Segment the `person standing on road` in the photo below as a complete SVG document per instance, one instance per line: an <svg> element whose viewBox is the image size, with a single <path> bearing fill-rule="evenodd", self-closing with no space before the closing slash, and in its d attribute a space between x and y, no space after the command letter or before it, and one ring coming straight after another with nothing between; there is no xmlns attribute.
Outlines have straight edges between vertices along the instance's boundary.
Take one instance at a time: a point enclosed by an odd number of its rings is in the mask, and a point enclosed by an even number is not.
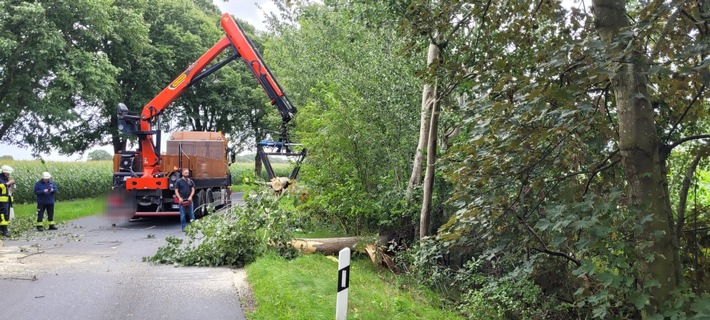
<svg viewBox="0 0 710 320"><path fill-rule="evenodd" d="M175 183L175 193L179 202L180 220L183 231L187 224L185 214L185 210L189 210L190 223L195 220L194 213L194 204L192 200L193 196L195 192L195 186L193 181L189 177L190 174L189 169L183 169L182 173L182 177Z"/></svg>
<svg viewBox="0 0 710 320"><path fill-rule="evenodd" d="M10 179L10 175L14 170L10 166L4 165L1 167L0 180L0 234L5 237L10 237L9 230L8 230L10 218L10 207L12 202L11 189L16 187L14 179Z"/></svg>
<svg viewBox="0 0 710 320"><path fill-rule="evenodd" d="M51 176L49 172L43 172L41 180L37 181L34 187L34 192L37 197L37 220L36 225L37 231L44 231L44 212L46 211L48 219L49 230L58 230L54 223L54 214L55 194L57 190L56 184L50 180Z"/></svg>

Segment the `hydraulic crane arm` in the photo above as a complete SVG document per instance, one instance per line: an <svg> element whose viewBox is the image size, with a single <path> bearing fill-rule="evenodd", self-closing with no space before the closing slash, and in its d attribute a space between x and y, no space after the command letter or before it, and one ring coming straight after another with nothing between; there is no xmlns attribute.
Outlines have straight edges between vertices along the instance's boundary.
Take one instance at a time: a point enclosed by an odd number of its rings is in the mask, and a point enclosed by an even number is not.
<svg viewBox="0 0 710 320"><path fill-rule="evenodd" d="M286 124L292 119L297 110L291 103L281 87L271 73L251 41L229 14L225 13L221 19L221 25L226 35L199 58L148 103L144 107L140 116L130 114L125 106L118 105L119 129L124 132L138 135L144 178L154 177L161 172L160 163L160 147L154 144L153 137L157 136L159 141L160 132L151 128L159 115L190 86L234 60L240 58L244 61L269 98L271 103L279 110L282 118L281 141L285 143L289 143L286 133ZM223 61L214 64L208 68L211 62L221 53L228 48L232 48L233 54Z"/></svg>
<svg viewBox="0 0 710 320"><path fill-rule="evenodd" d="M297 111L285 94L282 88L276 80L251 41L246 35L238 24L236 24L229 14L224 14L221 23L236 53L241 57L271 100L272 105L275 105L281 114L283 124L288 123Z"/></svg>

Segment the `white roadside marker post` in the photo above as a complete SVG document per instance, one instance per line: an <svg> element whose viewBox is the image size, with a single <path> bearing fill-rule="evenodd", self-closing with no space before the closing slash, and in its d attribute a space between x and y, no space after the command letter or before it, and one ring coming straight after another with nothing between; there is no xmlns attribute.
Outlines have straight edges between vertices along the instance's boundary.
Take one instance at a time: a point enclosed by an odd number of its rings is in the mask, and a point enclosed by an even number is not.
<svg viewBox="0 0 710 320"><path fill-rule="evenodd" d="M347 316L348 294L350 271L350 254L351 256L350 248L345 248L339 251L338 272L338 286L337 291L336 314L336 320L346 320Z"/></svg>

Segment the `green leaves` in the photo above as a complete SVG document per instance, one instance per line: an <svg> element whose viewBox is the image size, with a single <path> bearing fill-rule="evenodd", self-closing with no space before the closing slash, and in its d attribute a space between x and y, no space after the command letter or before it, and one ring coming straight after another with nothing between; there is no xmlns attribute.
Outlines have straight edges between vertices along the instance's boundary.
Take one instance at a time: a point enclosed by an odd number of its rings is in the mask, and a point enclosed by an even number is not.
<svg viewBox="0 0 710 320"><path fill-rule="evenodd" d="M312 196L304 207L314 214L323 215L331 223L345 228L348 233L377 232L386 225L401 226L402 196L398 191L405 189L418 127L421 81L415 76L415 70L425 62L419 58L403 57L398 53L406 41L398 36L388 20L393 17L382 4L358 2L348 3L339 1L322 5L316 4L299 6L294 17L300 26L272 22L272 26L279 34L266 42L264 56L296 105L300 107L296 122L296 139L308 148L309 154L302 172L302 181L307 181Z"/></svg>
<svg viewBox="0 0 710 320"><path fill-rule="evenodd" d="M0 14L10 17L0 21L0 44L4 49L0 55L0 104L4 107L0 117L0 135L6 143L30 146L36 152L46 152L53 146L61 146L60 152L70 152L86 149L84 141L93 142L100 138L95 130L85 130L97 127L97 120L86 115L86 106L95 106L97 102L109 97L118 71L107 59L100 40L113 31L108 20L108 2L100 1L5 1L0 4Z"/></svg>
<svg viewBox="0 0 710 320"><path fill-rule="evenodd" d="M172 237L167 238L167 244L159 248L156 255L143 259L157 263L173 263L183 265L208 266L229 266L242 267L253 261L267 250L273 250L285 257L293 257L297 252L290 244L293 230L297 224L297 218L293 213L283 209L279 204L282 198L274 195L271 190L263 190L259 193L253 192L248 197L246 207L234 207L208 216L193 223L186 228L187 241Z"/></svg>

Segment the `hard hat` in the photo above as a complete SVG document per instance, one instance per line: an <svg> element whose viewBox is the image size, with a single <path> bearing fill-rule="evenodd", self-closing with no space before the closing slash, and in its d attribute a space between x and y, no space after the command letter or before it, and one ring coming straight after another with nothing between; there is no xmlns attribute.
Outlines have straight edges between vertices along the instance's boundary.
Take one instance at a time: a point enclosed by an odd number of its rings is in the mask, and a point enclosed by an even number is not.
<svg viewBox="0 0 710 320"><path fill-rule="evenodd" d="M51 177L50 173L48 172L43 172L42 174L42 178L45 179L50 179Z"/></svg>
<svg viewBox="0 0 710 320"><path fill-rule="evenodd" d="M3 165L1 169L2 171L2 173L6 173L10 174L14 171L13 168L7 165Z"/></svg>

